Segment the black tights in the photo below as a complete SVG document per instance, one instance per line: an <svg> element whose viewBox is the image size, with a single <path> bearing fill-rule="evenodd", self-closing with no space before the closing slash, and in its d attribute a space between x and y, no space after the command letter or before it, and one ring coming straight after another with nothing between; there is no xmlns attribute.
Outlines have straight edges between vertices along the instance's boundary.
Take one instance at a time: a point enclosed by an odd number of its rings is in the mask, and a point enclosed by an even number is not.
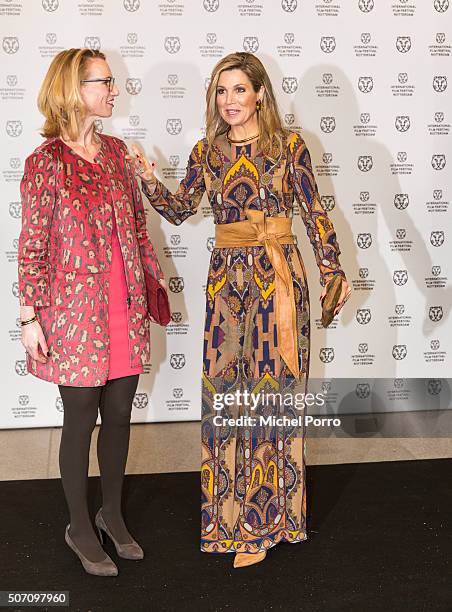
<svg viewBox="0 0 452 612"><path fill-rule="evenodd" d="M75 387L58 385L64 408L64 420L59 455L60 470L63 487L70 514L70 535L79 548L89 560L96 562L105 558L105 554L96 536L88 513L87 492L87 482L91 436L96 424L99 408L101 416L101 423L97 444L97 452L101 478L103 505L103 516L111 532L121 544L131 542L132 538L127 530L122 516L121 505L122 488L129 446L130 428L130 418L133 400L138 384L139 374L110 380L103 387Z"/></svg>

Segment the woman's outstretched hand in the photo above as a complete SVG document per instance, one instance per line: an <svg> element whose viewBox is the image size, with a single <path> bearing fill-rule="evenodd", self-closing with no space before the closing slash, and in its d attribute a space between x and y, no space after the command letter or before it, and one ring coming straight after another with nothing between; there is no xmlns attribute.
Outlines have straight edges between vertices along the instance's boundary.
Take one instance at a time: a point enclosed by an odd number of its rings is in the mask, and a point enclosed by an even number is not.
<svg viewBox="0 0 452 612"><path fill-rule="evenodd" d="M342 281L341 293L336 307L334 313L334 317L338 314L348 299L350 295L352 290L347 281L344 278ZM319 299L321 303L327 292L327 288L328 282L324 287Z"/></svg>
<svg viewBox="0 0 452 612"><path fill-rule="evenodd" d="M127 159L132 163L134 170L138 177L148 183L152 183L156 181L154 174L155 162L150 162L136 145L132 144L131 146L132 154L125 155Z"/></svg>

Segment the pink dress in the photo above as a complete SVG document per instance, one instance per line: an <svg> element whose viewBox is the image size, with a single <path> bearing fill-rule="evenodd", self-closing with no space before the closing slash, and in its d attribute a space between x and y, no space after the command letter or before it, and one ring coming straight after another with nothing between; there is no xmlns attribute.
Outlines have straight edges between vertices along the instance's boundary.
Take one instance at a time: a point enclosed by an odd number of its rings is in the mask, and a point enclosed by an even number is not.
<svg viewBox="0 0 452 612"><path fill-rule="evenodd" d="M130 358L127 317L128 306L127 301L128 293L123 261L117 231L115 215L113 210L112 217L113 221L112 244L112 261L109 290L109 320L110 354L109 371L108 380L143 373L143 366L139 366L134 368L130 367Z"/></svg>

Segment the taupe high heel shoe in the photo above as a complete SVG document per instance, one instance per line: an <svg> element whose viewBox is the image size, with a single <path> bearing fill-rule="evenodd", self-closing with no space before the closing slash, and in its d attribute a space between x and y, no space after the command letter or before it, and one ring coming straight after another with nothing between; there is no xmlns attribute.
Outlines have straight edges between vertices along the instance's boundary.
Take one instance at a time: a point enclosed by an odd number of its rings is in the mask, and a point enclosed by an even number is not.
<svg viewBox="0 0 452 612"><path fill-rule="evenodd" d="M118 556L125 559L136 560L140 560L144 558L144 552L140 545L134 540L130 543L124 544L120 544L111 533L106 524L102 515L102 508L100 508L95 517L95 523L98 529L102 544L104 540L104 531L110 538L115 546Z"/></svg>
<svg viewBox="0 0 452 612"><path fill-rule="evenodd" d="M83 567L87 573L99 576L118 576L118 568L112 560L107 554L105 559L99 562L93 562L88 560L78 548L70 536L69 533L70 524L68 524L65 533L65 540L67 544L74 552L78 557L81 562Z"/></svg>
<svg viewBox="0 0 452 612"><path fill-rule="evenodd" d="M266 555L266 551L256 553L236 553L234 558L233 567L237 568L249 566L257 563L265 559Z"/></svg>

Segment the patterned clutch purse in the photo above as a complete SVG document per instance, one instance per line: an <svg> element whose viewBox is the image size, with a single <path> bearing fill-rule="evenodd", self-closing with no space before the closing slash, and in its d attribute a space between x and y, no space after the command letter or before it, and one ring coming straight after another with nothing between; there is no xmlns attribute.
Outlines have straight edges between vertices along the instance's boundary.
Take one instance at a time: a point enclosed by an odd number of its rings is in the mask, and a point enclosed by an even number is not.
<svg viewBox="0 0 452 612"><path fill-rule="evenodd" d="M144 272L147 296L148 312L160 326L167 326L171 318L170 308L168 295L165 289L149 272L146 268L143 268Z"/></svg>
<svg viewBox="0 0 452 612"><path fill-rule="evenodd" d="M334 317L334 311L341 295L343 277L339 274L337 274L328 282L326 294L322 302L322 319L321 317L322 326L326 328L330 324Z"/></svg>

